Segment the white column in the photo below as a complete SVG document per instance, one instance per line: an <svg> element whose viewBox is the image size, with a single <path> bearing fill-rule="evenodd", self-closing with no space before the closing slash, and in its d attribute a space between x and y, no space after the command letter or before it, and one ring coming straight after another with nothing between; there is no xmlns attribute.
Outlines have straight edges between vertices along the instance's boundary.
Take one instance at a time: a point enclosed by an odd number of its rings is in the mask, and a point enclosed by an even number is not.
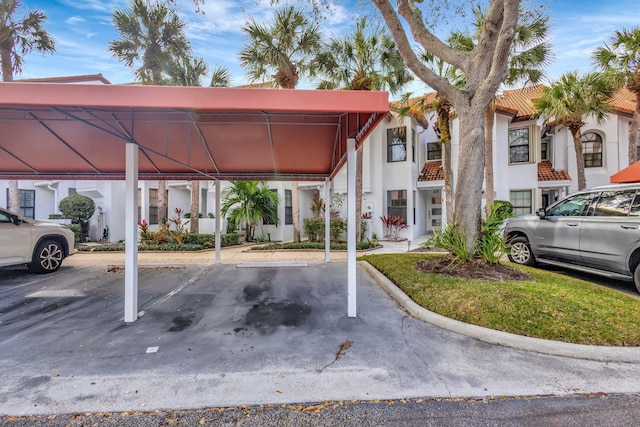
<svg viewBox="0 0 640 427"><path fill-rule="evenodd" d="M140 221L146 220L148 224L150 219L149 210L149 187L147 181L142 181L140 184L141 201L140 202Z"/></svg>
<svg viewBox="0 0 640 427"><path fill-rule="evenodd" d="M138 235L137 212L138 168L138 145L131 143L126 143L126 174L125 197L125 299L124 322L133 322L137 319L138 307Z"/></svg>
<svg viewBox="0 0 640 427"><path fill-rule="evenodd" d="M221 193L220 186L221 183L219 179L215 183L215 246L215 263L220 265L221 261L220 253L221 243L221 225L220 202Z"/></svg>
<svg viewBox="0 0 640 427"><path fill-rule="evenodd" d="M330 231L330 178L325 178L324 189L325 215L325 262L330 262L330 244L331 240Z"/></svg>
<svg viewBox="0 0 640 427"><path fill-rule="evenodd" d="M347 216L348 226L347 230L348 266L348 317L356 317L356 240L356 184L356 162L355 139L349 138L347 141L347 208L348 215Z"/></svg>

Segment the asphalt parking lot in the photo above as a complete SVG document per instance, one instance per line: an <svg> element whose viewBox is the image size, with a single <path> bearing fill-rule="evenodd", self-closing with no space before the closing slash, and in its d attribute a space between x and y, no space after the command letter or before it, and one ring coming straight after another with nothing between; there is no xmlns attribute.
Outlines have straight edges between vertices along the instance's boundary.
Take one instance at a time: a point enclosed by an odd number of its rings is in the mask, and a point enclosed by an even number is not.
<svg viewBox="0 0 640 427"><path fill-rule="evenodd" d="M413 398L554 395L585 393L640 393L639 364L587 361L505 348L448 331L408 316L359 266L358 271L358 318L346 318L346 263L334 262L295 267L238 268L232 264L142 268L140 272L139 320L130 324L123 323L124 274L120 268L64 266L59 272L44 276L32 275L18 268L0 271L0 414L33 414L215 407L253 404Z"/></svg>
<svg viewBox="0 0 640 427"><path fill-rule="evenodd" d="M640 298L640 294L632 281L627 281L611 279L606 277L593 274L583 273L576 270L549 265L538 265L535 267L548 271L575 278L622 292L635 297Z"/></svg>

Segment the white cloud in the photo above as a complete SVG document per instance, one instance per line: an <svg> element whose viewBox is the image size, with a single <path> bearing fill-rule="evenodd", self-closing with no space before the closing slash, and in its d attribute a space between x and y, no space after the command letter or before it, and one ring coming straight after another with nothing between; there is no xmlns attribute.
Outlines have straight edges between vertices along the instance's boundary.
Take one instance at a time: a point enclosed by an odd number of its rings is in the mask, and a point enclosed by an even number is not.
<svg viewBox="0 0 640 427"><path fill-rule="evenodd" d="M87 21L83 18L78 16L73 16L65 20L65 23L68 25L73 25L86 22Z"/></svg>
<svg viewBox="0 0 640 427"><path fill-rule="evenodd" d="M84 10L90 10L102 12L107 12L111 13L115 8L127 8L130 2L126 0L61 0L62 3L67 6L75 9Z"/></svg>

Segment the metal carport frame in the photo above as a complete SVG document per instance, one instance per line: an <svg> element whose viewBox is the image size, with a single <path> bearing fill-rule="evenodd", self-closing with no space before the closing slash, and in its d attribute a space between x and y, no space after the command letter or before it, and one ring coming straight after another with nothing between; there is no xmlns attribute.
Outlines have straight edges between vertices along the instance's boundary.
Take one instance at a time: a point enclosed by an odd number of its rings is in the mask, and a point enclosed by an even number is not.
<svg viewBox="0 0 640 427"><path fill-rule="evenodd" d="M218 180L299 180L324 181L326 198L331 178L348 162L348 196L355 193L355 152L373 129L388 114L388 96L387 92L282 90L237 88L207 88L119 85L97 85L0 82L0 179L117 179L126 181L125 322L137 320L137 253L136 192L138 179L157 180L185 179ZM355 197L348 197L348 316L356 317ZM220 262L220 223L216 214L216 262ZM219 202L219 184L215 190Z"/></svg>

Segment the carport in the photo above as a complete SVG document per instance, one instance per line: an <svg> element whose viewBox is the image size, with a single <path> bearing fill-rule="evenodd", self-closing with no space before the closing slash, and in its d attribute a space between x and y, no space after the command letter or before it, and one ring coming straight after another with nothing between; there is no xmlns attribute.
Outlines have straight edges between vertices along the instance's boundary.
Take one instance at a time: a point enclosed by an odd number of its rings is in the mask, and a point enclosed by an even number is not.
<svg viewBox="0 0 640 427"><path fill-rule="evenodd" d="M0 83L0 179L46 180L57 179L79 180L86 179L125 180L126 247L125 252L125 322L134 322L138 315L138 253L137 194L138 180L303 180L324 182L324 198L328 200L330 182L346 163L348 172L348 195L355 194L355 152L388 111L388 94L384 92L327 91L110 85L90 85L43 83ZM356 262L355 197L348 197L347 209L348 235L348 317L356 317ZM216 183L216 263L220 263L220 186ZM329 261L329 209L326 209L326 261Z"/></svg>

